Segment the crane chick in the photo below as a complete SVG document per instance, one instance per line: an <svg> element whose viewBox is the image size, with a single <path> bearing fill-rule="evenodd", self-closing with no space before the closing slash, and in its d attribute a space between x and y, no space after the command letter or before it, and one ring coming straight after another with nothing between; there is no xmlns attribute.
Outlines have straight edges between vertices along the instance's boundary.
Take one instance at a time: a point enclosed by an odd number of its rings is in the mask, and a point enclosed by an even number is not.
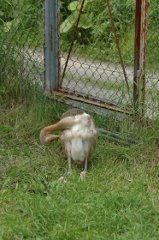
<svg viewBox="0 0 159 240"><path fill-rule="evenodd" d="M84 165L84 170L80 174L80 180L84 180L86 176L88 162L92 153L95 150L97 137L97 131L94 124L92 117L90 115L79 109L73 108L63 114L61 120L55 124L46 127L41 130L40 135L40 140L42 144L48 144L56 140L60 140L67 156L68 162L68 170L67 175L71 174L72 168L72 161L79 164ZM66 176L62 176L59 180L62 182L66 182ZM52 132L55 131L61 131L60 135L53 135Z"/></svg>

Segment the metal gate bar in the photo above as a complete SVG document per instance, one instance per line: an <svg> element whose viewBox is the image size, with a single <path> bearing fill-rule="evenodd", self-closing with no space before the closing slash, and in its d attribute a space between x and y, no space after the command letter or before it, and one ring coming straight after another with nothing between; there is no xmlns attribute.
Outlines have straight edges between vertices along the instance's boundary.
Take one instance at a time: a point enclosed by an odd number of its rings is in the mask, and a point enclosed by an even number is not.
<svg viewBox="0 0 159 240"><path fill-rule="evenodd" d="M95 99L86 97L83 97L80 93L76 96L66 90L61 89L58 83L61 81L60 76L59 53L59 43L58 32L59 28L58 9L58 0L45 0L45 61L45 77L46 85L45 90L51 94L59 95L67 98L74 99L103 107L111 110L130 114L130 112L133 113L132 108L128 109L124 108L123 109L118 106ZM145 89L144 78L144 72L146 57L146 32L147 24L146 20L148 5L148 0L136 0L136 8L135 25L134 56L134 78L133 82L134 90L133 92L134 108L136 112L144 112L144 93Z"/></svg>
<svg viewBox="0 0 159 240"><path fill-rule="evenodd" d="M45 65L45 90L48 91L53 91L51 90L57 89L58 85L59 71L59 53L58 48L59 50L58 43L59 39L58 38L58 0L45 0L44 3L44 33L45 41L44 45Z"/></svg>
<svg viewBox="0 0 159 240"><path fill-rule="evenodd" d="M132 112L127 109L122 109L117 106L112 104L108 104L104 102L100 101L95 101L95 99L92 99L81 96L77 96L66 92L62 89L58 89L58 90L53 91L54 94L59 97L66 98L78 101L80 102L84 102L90 104L103 108L105 108L112 111L123 113L130 115L132 115Z"/></svg>
<svg viewBox="0 0 159 240"><path fill-rule="evenodd" d="M140 117L144 117L144 112L145 82L145 77L144 77L146 58L146 43L147 23L148 4L148 0L136 0L136 6L135 27L135 32L134 53L134 90L133 94L134 102L134 109L137 115L140 115Z"/></svg>

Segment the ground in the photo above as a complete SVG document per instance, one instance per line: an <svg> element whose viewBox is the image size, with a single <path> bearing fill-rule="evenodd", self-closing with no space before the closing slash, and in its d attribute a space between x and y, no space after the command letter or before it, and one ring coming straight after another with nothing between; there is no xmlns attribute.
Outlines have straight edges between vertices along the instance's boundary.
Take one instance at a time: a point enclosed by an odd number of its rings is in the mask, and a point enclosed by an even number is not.
<svg viewBox="0 0 159 240"><path fill-rule="evenodd" d="M63 152L60 143L54 143L49 146L42 146L39 141L39 130L46 125L57 121L64 109L61 105L51 102L44 106L43 100L41 104L37 103L29 105L24 103L21 103L8 108L1 107L0 144L1 183L0 206L1 215L0 234L0 239L8 240L13 239L66 239L70 240L79 239L85 239L134 240L138 239L143 240L159 240L159 159L154 153L155 148L154 141L156 130L147 129L142 138L143 142L139 144L127 146L108 140L107 138L99 137L97 147L92 159L92 163L89 168L89 172L86 181L80 183L79 178L80 169L75 167L66 184L61 184L56 180L66 171L67 163ZM95 122L98 124L98 117Z"/></svg>

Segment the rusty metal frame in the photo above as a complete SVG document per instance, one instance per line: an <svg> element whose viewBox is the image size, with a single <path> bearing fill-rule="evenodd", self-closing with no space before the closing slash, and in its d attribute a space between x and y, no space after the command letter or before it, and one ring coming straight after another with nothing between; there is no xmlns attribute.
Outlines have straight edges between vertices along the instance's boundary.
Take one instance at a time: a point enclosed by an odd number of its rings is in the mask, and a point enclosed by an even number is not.
<svg viewBox="0 0 159 240"><path fill-rule="evenodd" d="M134 105L135 113L141 117L144 117L144 111L145 91L145 74L146 54L146 44L147 24L148 4L148 0L136 0L136 6L135 27L135 31L134 52L134 80L133 89Z"/></svg>
<svg viewBox="0 0 159 240"><path fill-rule="evenodd" d="M80 95L76 95L72 94L61 88L62 79L64 74L67 67L67 64L73 44L81 14L83 8L84 0L81 0L81 5L78 17L73 34L73 38L71 42L67 59L63 73L61 79L60 72L60 65L59 42L59 21L58 0L44 0L45 8L45 65L45 69L46 93L49 94L83 102L114 111L121 112L119 113L133 114L133 109L123 109L115 105L108 103L100 101L94 98L91 98ZM144 112L144 105L145 87L144 72L146 60L146 42L147 22L148 0L136 0L135 30L134 51L134 64L133 97L134 107L135 111L140 112L143 116ZM125 69L122 58L117 37L115 38L119 56L125 78L126 83L129 93L129 87L126 74ZM112 19L109 3L109 1L106 1L108 10L109 17ZM113 32L116 37L116 31L115 27L114 22L111 22Z"/></svg>
<svg viewBox="0 0 159 240"><path fill-rule="evenodd" d="M45 90L47 91L51 91L58 88L59 70L57 69L60 69L59 64L59 57L58 30L58 0L45 0L44 3L44 36L45 40L44 45L45 68Z"/></svg>
<svg viewBox="0 0 159 240"><path fill-rule="evenodd" d="M69 93L63 89L59 88L58 90L55 90L50 93L48 92L45 93L49 96L53 95L51 96L66 98L77 101L82 102L89 104L91 104L95 106L100 107L113 111L121 113L124 113L130 115L134 114L127 108L123 109L122 109L116 105L103 102L104 101L95 100L97 99L91 98L91 99L85 96L77 95L76 95Z"/></svg>

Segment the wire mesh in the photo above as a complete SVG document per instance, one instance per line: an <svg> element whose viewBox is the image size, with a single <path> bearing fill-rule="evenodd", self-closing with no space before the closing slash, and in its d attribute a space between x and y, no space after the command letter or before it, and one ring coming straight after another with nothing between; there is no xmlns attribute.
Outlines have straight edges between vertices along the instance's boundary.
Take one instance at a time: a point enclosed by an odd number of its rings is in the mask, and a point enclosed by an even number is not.
<svg viewBox="0 0 159 240"><path fill-rule="evenodd" d="M145 113L146 117L153 119L155 119L159 114L159 14L158 1L156 0L155 1L151 1L149 2L148 13L147 20L148 18L147 37L147 46L146 69L145 78L146 82L145 91Z"/></svg>
<svg viewBox="0 0 159 240"><path fill-rule="evenodd" d="M43 54L43 6L41 1L35 0L20 0L22 1L14 0L10 0L8 1L1 1L0 12L0 54L1 64L0 62L1 70L1 82L3 88L3 81L7 81L11 84L14 84L13 78L22 83L23 85L28 84L28 80L32 80L29 82L32 84L37 83L43 85L44 81L43 74L44 69L43 65L44 61Z"/></svg>
<svg viewBox="0 0 159 240"><path fill-rule="evenodd" d="M61 65L62 79L61 86L65 91L91 99L117 105L123 108L129 108L132 103L133 85L133 75L134 33L135 1L113 1L115 0L110 1L110 6L114 23L119 41L119 45L126 71L126 73L130 90L128 90L124 75L123 70L120 64L119 54L118 54L112 29L111 22L108 15L107 6L105 0L100 1L94 0L84 2L82 10L81 7L83 1L64 1L60 0L60 35ZM65 72L64 71L69 50L72 39L73 39L73 45ZM79 20L78 27L77 25L78 17ZM77 28L76 34L75 32L75 28ZM80 10L81 14L79 18Z"/></svg>
<svg viewBox="0 0 159 240"><path fill-rule="evenodd" d="M87 0L83 1L59 0L60 18L60 59L61 67L60 72L64 79L60 79L60 88L67 92L84 98L93 99L93 101L114 104L124 109L132 109L133 90L134 40L135 5L135 1L129 0L118 1L114 0L109 1L113 21L115 26L120 49L127 77L130 91L128 91L122 67L121 66L107 7L105 0ZM24 85L27 84L27 80L31 79L32 84L37 83L43 86L44 84L43 74L44 70L43 37L43 2L36 0L11 0L0 2L0 44L1 88L0 90L3 94L3 82L6 81L13 85L12 79L15 78ZM159 56L158 52L159 40L159 12L157 0L149 1L148 14L147 47L147 52L145 78L145 116L152 118L157 117L159 112L159 75L158 68ZM65 73L64 70L71 42L73 43ZM79 20L75 34L74 32L78 18ZM82 1L83 5L80 16L79 15Z"/></svg>

